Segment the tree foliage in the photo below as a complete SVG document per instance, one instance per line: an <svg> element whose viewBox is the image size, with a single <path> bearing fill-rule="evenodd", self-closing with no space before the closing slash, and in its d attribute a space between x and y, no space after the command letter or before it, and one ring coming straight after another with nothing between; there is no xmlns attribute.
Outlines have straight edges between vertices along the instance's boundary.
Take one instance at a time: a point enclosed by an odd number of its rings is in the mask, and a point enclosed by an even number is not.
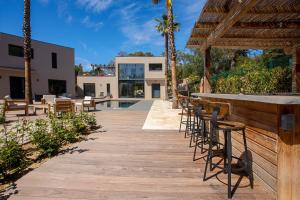
<svg viewBox="0 0 300 200"><path fill-rule="evenodd" d="M197 92L199 87L200 81L203 76L203 59L201 54L196 50L186 51L188 52L181 51L177 51L177 80L182 83L183 79L187 79L189 83L189 87L192 92Z"/></svg>
<svg viewBox="0 0 300 200"><path fill-rule="evenodd" d="M264 54L257 59L246 57L239 57L236 64L235 68L228 71L224 71L220 73L215 75L212 79L213 87L213 91L217 93L233 93L256 94L268 94L286 92L290 92L291 86L292 77L291 68L286 65L287 63L283 66L274 65L272 68L266 65L269 61L265 59L265 55Z"/></svg>

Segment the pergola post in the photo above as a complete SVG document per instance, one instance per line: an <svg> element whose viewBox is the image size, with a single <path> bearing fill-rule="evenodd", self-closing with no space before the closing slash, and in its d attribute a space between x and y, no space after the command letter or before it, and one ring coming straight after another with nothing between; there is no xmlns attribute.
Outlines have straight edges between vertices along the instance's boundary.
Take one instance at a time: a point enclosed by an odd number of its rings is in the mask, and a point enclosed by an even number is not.
<svg viewBox="0 0 300 200"><path fill-rule="evenodd" d="M204 70L203 87L203 92L206 93L211 93L211 92L210 75L211 77L209 70L211 66L211 56L210 52L211 48L210 46L206 48L204 52Z"/></svg>
<svg viewBox="0 0 300 200"><path fill-rule="evenodd" d="M300 93L300 47L298 46L293 49L293 75L292 88L292 92L295 93Z"/></svg>

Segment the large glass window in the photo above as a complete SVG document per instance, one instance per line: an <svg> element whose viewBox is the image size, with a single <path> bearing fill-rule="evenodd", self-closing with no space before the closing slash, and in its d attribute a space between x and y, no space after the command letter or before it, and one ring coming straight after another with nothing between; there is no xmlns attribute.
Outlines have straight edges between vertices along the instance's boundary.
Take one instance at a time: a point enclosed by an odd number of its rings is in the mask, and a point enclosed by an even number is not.
<svg viewBox="0 0 300 200"><path fill-rule="evenodd" d="M144 64L119 64L119 97L122 98L144 98Z"/></svg>
<svg viewBox="0 0 300 200"><path fill-rule="evenodd" d="M57 80L49 79L48 82L49 92L50 94L59 95L66 93L66 81L64 80Z"/></svg>
<svg viewBox="0 0 300 200"><path fill-rule="evenodd" d="M21 46L20 46L9 44L8 47L8 53L10 56L23 57L24 57L24 48ZM33 60L34 56L34 51L35 50L31 49L31 57Z"/></svg>
<svg viewBox="0 0 300 200"><path fill-rule="evenodd" d="M154 64L149 64L149 71L162 71L162 64L158 63Z"/></svg>
<svg viewBox="0 0 300 200"><path fill-rule="evenodd" d="M119 81L119 97L122 98L144 98L144 81L142 80L129 80L127 81Z"/></svg>
<svg viewBox="0 0 300 200"><path fill-rule="evenodd" d="M144 80L144 64L119 64L119 80Z"/></svg>

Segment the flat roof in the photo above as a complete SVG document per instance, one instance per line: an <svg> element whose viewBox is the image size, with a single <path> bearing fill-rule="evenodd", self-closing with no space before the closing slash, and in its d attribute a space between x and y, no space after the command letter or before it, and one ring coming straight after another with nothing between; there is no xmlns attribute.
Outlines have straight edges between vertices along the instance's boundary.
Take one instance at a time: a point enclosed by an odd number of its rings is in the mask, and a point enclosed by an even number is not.
<svg viewBox="0 0 300 200"><path fill-rule="evenodd" d="M44 44L56 46L66 48L73 49L75 48L65 46L52 43L42 41L33 39L31 39L32 41L40 43L44 43ZM0 35L6 35L15 37L23 39L23 37L21 36L16 35L2 32L0 32Z"/></svg>

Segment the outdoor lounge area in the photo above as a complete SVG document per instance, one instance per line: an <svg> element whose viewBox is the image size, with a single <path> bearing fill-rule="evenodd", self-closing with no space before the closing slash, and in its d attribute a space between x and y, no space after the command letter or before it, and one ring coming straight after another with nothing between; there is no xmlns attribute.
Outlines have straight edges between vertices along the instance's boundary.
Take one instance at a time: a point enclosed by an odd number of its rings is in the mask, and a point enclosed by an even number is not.
<svg viewBox="0 0 300 200"><path fill-rule="evenodd" d="M172 130L158 130L154 128L142 129L149 111L140 109L134 110L125 109L112 112L108 111L96 112L97 123L101 123L103 130L90 135L86 141L73 145L74 151L54 157L16 182L15 188L8 191L17 194L11 195L9 199L40 199L44 198L51 199L140 199L144 198L159 199L227 199L227 175L222 173L207 181L203 181L203 177L205 165L205 159L199 159L193 163L193 156L194 148L189 148L189 138L184 138L184 131L178 134L178 125ZM255 178L254 189L250 189L248 178L243 178L238 184L233 199L275 199L274 194L259 180ZM178 109L175 114L168 105L164 112L171 112L166 119L171 118L179 124L180 120L178 116L182 109ZM151 110L159 107L163 101L159 100L153 102ZM232 175L233 186L239 179L239 175ZM208 172L208 176L213 175L216 171ZM199 157L207 155L198 153Z"/></svg>

